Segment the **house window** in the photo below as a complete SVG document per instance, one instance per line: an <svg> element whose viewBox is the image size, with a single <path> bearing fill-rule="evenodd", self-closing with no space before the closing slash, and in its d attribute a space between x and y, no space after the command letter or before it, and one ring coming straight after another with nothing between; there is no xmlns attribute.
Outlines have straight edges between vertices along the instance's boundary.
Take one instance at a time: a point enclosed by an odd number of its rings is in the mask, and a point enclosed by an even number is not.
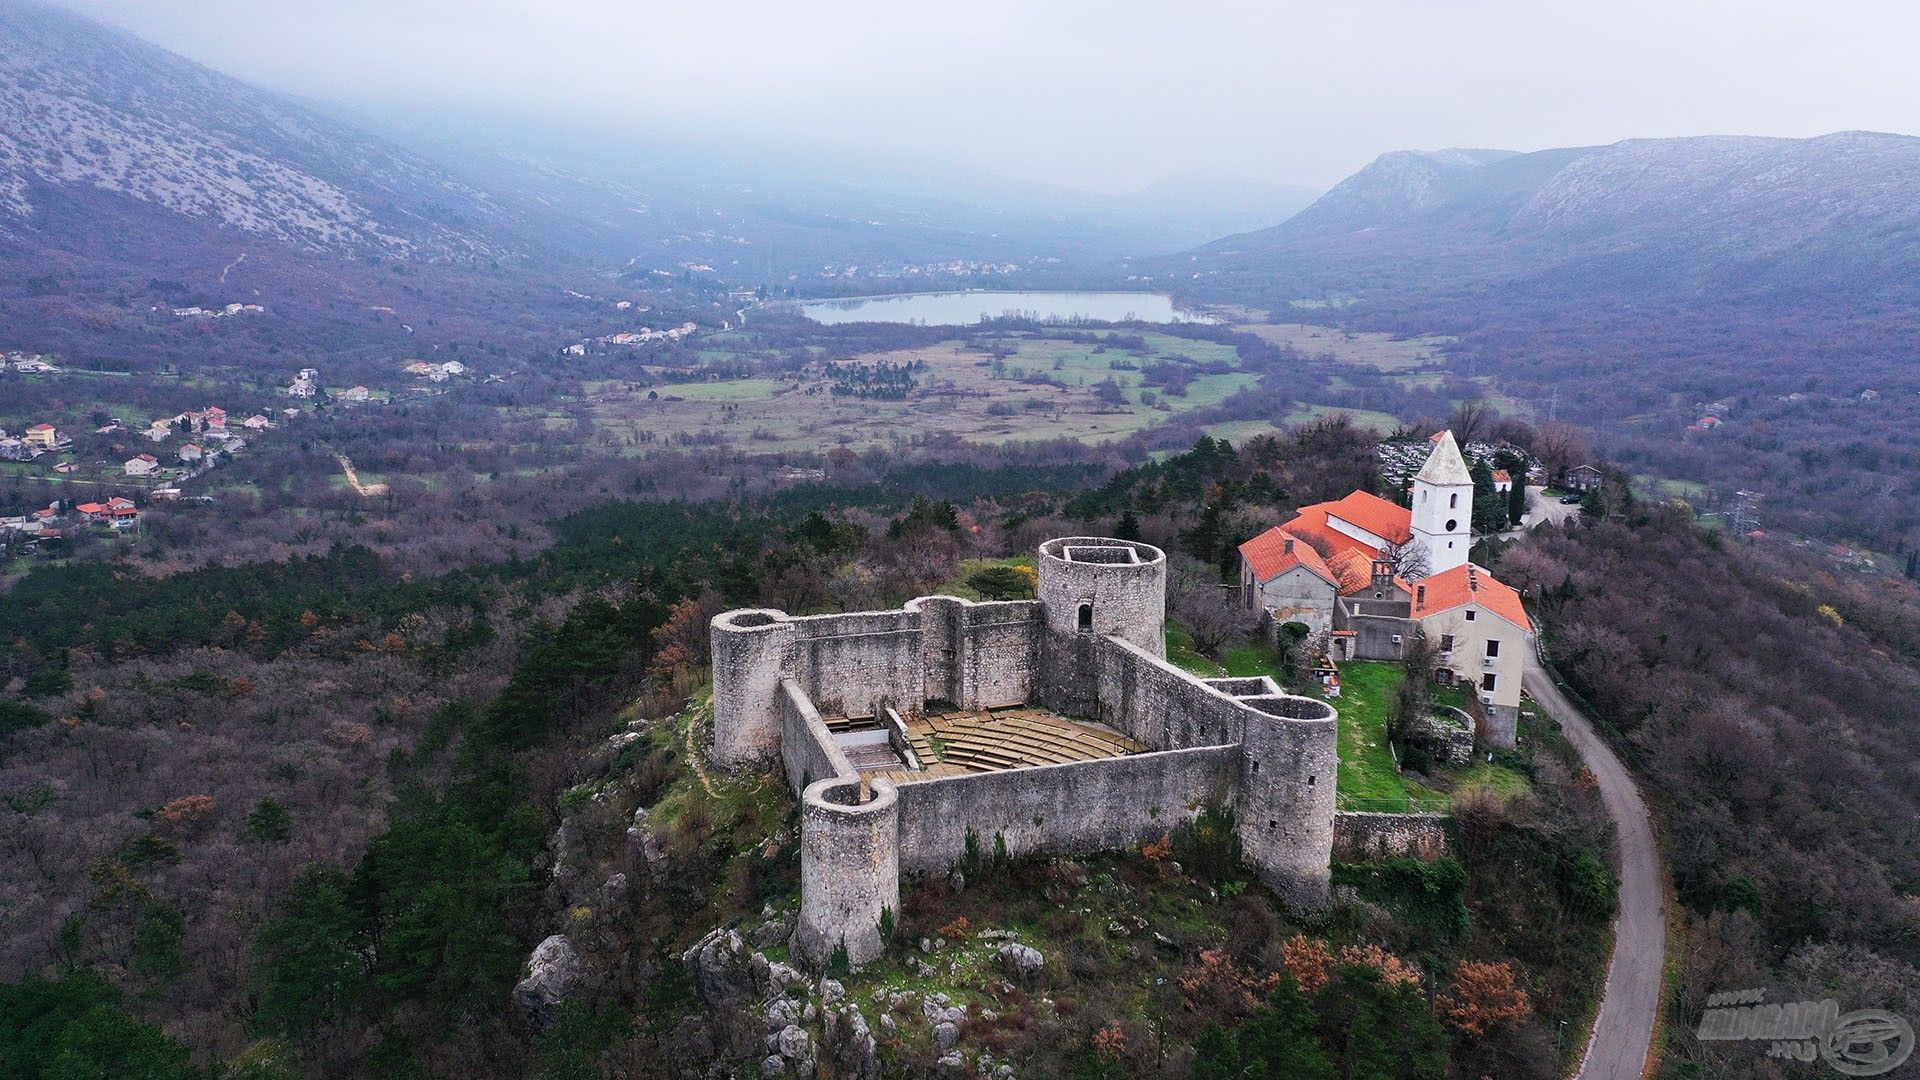
<svg viewBox="0 0 1920 1080"><path fill-rule="evenodd" d="M1495 674L1490 673L1483 675L1480 688L1484 691L1491 692L1496 689L1497 677Z"/></svg>
<svg viewBox="0 0 1920 1080"><path fill-rule="evenodd" d="M1475 621L1476 617L1476 611L1470 608L1465 611L1464 616L1466 621Z"/></svg>
<svg viewBox="0 0 1920 1080"><path fill-rule="evenodd" d="M1078 609L1077 627L1080 632L1091 632L1093 623L1093 608L1091 603L1082 603Z"/></svg>
<svg viewBox="0 0 1920 1080"><path fill-rule="evenodd" d="M1456 509L1458 505L1458 493L1452 493L1449 497L1449 509ZM1448 526L1450 532L1453 528L1453 524L1450 522Z"/></svg>
<svg viewBox="0 0 1920 1080"><path fill-rule="evenodd" d="M1452 651L1454 647L1454 636L1450 634L1443 634L1440 639L1440 652L1447 653Z"/></svg>
<svg viewBox="0 0 1920 1080"><path fill-rule="evenodd" d="M1499 657L1500 643L1498 639L1489 639L1486 643L1486 657Z"/></svg>

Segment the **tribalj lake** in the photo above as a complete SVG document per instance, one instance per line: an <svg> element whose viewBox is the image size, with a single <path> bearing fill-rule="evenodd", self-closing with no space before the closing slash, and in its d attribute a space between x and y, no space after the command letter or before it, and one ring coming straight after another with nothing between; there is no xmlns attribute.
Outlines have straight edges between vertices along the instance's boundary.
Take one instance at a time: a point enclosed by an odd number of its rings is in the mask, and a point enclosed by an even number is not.
<svg viewBox="0 0 1920 1080"><path fill-rule="evenodd" d="M830 325L860 322L873 322L927 325L970 325L987 319L1014 316L1049 322L1131 322L1163 323L1215 321L1204 314L1177 306L1168 295L1146 292L1054 291L952 291L809 301L799 304L802 314L817 322Z"/></svg>

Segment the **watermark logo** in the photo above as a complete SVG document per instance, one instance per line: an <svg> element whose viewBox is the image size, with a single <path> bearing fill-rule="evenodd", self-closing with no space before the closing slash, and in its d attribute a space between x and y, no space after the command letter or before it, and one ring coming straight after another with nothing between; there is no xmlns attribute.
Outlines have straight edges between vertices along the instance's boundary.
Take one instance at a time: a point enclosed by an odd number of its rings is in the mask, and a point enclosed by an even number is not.
<svg viewBox="0 0 1920 1080"><path fill-rule="evenodd" d="M1834 1000L1766 1003L1764 989L1719 992L1712 995L1696 1034L1701 1040L1765 1042L1768 1057L1810 1062L1818 1058L1843 1075L1860 1077L1882 1075L1902 1065L1914 1051L1916 1033L1906 1019L1884 1010L1870 1009L1841 1014Z"/></svg>

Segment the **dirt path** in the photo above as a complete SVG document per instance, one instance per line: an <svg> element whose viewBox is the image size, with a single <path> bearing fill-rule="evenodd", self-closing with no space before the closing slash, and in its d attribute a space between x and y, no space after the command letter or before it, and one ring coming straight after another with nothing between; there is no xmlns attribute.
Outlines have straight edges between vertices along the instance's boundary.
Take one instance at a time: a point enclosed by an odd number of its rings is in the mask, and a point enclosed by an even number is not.
<svg viewBox="0 0 1920 1080"><path fill-rule="evenodd" d="M384 483L362 484L349 458L336 452L335 456L350 487L357 493L364 497L374 497L388 493L388 486Z"/></svg>
<svg viewBox="0 0 1920 1080"><path fill-rule="evenodd" d="M1614 943L1602 1002L1585 1055L1576 1074L1577 1080L1639 1080L1648 1057L1661 998L1665 941L1663 873L1647 807L1626 767L1555 684L1536 658L1529 654L1523 679L1524 688L1563 729L1568 739L1597 780L1602 800L1618 832L1621 880Z"/></svg>

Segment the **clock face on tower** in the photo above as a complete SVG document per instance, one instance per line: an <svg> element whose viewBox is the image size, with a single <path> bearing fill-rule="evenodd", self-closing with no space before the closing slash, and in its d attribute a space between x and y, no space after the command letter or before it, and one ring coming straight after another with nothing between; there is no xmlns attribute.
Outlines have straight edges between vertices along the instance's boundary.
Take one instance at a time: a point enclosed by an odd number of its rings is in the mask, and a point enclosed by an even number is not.
<svg viewBox="0 0 1920 1080"><path fill-rule="evenodd" d="M1448 519L1445 527L1445 531L1450 532L1456 531L1457 525L1457 519Z"/></svg>

